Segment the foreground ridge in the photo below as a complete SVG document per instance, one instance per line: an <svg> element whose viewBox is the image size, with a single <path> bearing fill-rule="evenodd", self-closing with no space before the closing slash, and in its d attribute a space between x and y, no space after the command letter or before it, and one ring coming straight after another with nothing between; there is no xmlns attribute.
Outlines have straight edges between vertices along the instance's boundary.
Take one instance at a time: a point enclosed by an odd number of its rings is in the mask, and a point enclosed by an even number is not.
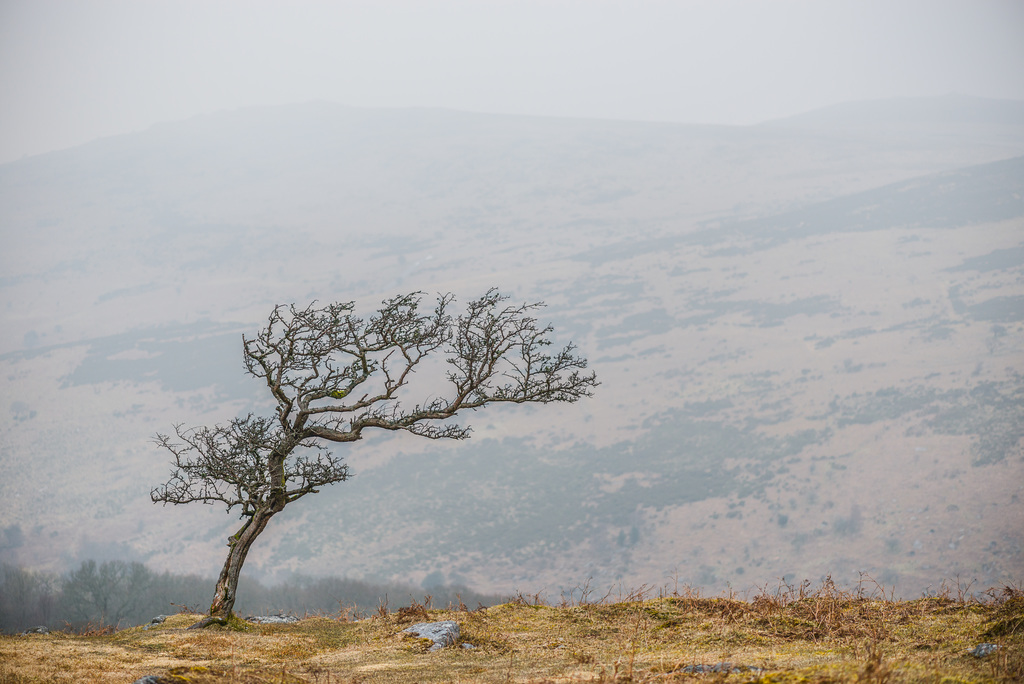
<svg viewBox="0 0 1024 684"><path fill-rule="evenodd" d="M231 617L227 624L195 632L185 629L198 617L187 613L167 617L163 622L96 635L59 632L0 637L0 682L74 681L123 682L131 678L151 684L178 682L390 682L707 681L782 682L915 682L919 681L1010 682L1024 677L1024 592L1012 586L971 596L947 592L910 601L839 590L827 579L818 590L787 585L743 600L733 596L705 597L690 589L650 597L642 590L620 600L580 601L565 595L557 607L521 594L505 604L470 611L463 605L434 610L427 599L393 613L382 606L375 615L354 620L351 615L309 616L291 623L258 624ZM409 626L425 622L454 622L455 641L444 648L409 631Z"/></svg>

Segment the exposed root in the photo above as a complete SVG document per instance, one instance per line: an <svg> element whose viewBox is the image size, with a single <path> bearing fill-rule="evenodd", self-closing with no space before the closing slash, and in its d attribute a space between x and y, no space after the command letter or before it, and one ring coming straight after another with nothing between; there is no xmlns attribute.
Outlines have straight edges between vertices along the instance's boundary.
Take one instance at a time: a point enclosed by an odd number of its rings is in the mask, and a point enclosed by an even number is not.
<svg viewBox="0 0 1024 684"><path fill-rule="evenodd" d="M228 622L226 619L215 616L208 616L187 628L189 630L203 629L213 625L227 626Z"/></svg>

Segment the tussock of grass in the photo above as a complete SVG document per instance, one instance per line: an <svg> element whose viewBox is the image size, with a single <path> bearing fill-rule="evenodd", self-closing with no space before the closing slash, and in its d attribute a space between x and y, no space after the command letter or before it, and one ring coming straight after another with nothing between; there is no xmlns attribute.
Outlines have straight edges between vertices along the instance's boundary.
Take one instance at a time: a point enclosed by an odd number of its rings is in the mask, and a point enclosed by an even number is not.
<svg viewBox="0 0 1024 684"><path fill-rule="evenodd" d="M839 590L828 580L818 588L785 586L744 601L734 597L704 597L693 591L660 592L656 598L643 590L618 601L577 602L565 599L558 607L520 596L508 603L483 610L436 610L420 603L394 614L383 609L370 619L357 621L319 616L284 625L257 625L241 621L200 631L185 631L198 617L178 614L152 629L130 628L112 634L7 636L0 639L0 682L129 682L145 675L161 675L161 682L237 682L242 684L356 682L669 682L702 681L777 683L874 682L1011 682L1024 678L1024 592L1010 588L978 598L949 594L909 601ZM402 632L410 623L426 619L458 621L462 643L474 646L427 653L427 644ZM1001 645L995 653L980 659L967 653L982 641Z"/></svg>

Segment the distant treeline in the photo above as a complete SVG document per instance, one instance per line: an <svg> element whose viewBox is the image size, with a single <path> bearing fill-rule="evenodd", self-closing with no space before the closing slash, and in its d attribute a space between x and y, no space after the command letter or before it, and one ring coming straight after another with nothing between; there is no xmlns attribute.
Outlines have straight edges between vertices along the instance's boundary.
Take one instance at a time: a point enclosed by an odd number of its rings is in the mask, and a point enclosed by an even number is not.
<svg viewBox="0 0 1024 684"><path fill-rule="evenodd" d="M204 613L212 596L215 580L201 576L154 572L143 563L118 561L97 562L89 560L63 575L26 569L7 564L0 565L0 632L13 633L37 626L59 629L79 630L88 627L114 626L122 628L147 623L155 616L187 610ZM480 594L458 586L441 586L422 589L407 585L386 585L333 577L322 578L297 576L282 583L266 586L252 578L242 578L235 613L241 616L285 613L298 615L317 614L358 616L375 612L384 603L390 611L423 600L429 594L434 607L458 606L460 601L470 608L502 603L507 597Z"/></svg>

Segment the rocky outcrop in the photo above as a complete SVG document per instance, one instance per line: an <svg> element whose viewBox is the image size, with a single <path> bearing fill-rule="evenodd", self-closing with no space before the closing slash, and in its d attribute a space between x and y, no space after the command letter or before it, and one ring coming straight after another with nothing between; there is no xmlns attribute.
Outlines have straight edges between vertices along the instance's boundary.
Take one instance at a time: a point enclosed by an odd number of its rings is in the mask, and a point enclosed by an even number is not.
<svg viewBox="0 0 1024 684"><path fill-rule="evenodd" d="M752 673L756 674L764 671L760 668L735 664L728 662L723 662L715 664L699 664L687 665L672 671L690 674L708 674L712 673L727 674Z"/></svg>
<svg viewBox="0 0 1024 684"><path fill-rule="evenodd" d="M249 622L260 624L288 624L298 622L301 618L291 615L286 615L281 614L273 616L248 616L244 619Z"/></svg>
<svg viewBox="0 0 1024 684"><path fill-rule="evenodd" d="M434 642L428 650L433 651L457 644L460 634L459 625L454 621L448 620L439 622L423 623L417 623L403 630L403 632L413 634L421 638L427 638Z"/></svg>
<svg viewBox="0 0 1024 684"><path fill-rule="evenodd" d="M997 644L991 643L982 643L967 652L968 654L979 658L983 658L996 652L1001 647Z"/></svg>
<svg viewBox="0 0 1024 684"><path fill-rule="evenodd" d="M169 616L165 615L158 615L143 627L144 630L147 630L151 628L159 625L166 621Z"/></svg>

